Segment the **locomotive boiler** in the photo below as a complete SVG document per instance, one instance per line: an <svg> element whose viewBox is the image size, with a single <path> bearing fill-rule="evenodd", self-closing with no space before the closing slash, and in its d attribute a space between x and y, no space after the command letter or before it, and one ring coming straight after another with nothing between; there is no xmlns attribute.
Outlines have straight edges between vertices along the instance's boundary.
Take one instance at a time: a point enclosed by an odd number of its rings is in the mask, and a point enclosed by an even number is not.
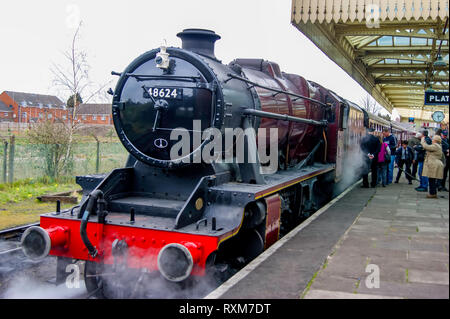
<svg viewBox="0 0 450 319"><path fill-rule="evenodd" d="M83 187L83 202L70 210L41 215L40 227L32 227L22 236L22 245L26 255L37 260L50 254L58 257L57 278L60 282L64 277L64 267L74 259L85 261L85 282L89 292L105 296L115 296L111 291L145 289L144 280L157 275L167 281L181 284L206 276L219 277L231 269L238 269L256 257L331 197L333 184L341 178L349 141L365 132L367 114L336 94L298 75L282 73L277 64L260 59L237 59L226 65L216 58L213 45L220 37L211 30L187 29L177 35L182 39L182 48L163 47L146 52L131 63L119 76L112 102L114 125L120 140L130 155L126 165L106 175L77 176L77 183ZM202 155L212 140L210 136L203 138L205 132L212 128L224 135L229 130L239 129L230 143L220 142L216 144L224 146L213 161L203 162ZM277 169L265 175L266 162L261 164L258 146L276 144ZM173 135L187 139L174 158L173 151L179 142ZM258 130L276 128L276 134L258 135ZM240 142L244 151L243 160L238 160L236 147ZM113 276L120 269L127 269L128 277Z"/></svg>

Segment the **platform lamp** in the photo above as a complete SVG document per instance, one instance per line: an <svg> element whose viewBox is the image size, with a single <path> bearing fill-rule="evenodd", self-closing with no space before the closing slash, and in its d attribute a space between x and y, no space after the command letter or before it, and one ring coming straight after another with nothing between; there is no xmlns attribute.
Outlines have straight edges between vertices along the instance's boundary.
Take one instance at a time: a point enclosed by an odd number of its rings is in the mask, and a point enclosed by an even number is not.
<svg viewBox="0 0 450 319"><path fill-rule="evenodd" d="M434 67L446 67L447 65L447 64L443 59L441 52L442 44L443 40L441 39L439 47L437 53L436 59L434 63L433 64ZM448 23L448 17L447 17L443 31L443 36L445 35Z"/></svg>
<svg viewBox="0 0 450 319"><path fill-rule="evenodd" d="M447 65L447 64L443 59L441 53L438 53L437 56L436 60L433 64L434 67L446 67Z"/></svg>

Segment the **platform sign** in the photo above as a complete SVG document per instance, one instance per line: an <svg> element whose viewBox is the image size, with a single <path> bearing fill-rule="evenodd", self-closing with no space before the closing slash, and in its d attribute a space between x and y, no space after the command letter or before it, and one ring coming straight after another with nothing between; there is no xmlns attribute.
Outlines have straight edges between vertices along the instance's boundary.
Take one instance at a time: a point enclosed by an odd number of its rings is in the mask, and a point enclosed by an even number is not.
<svg viewBox="0 0 450 319"><path fill-rule="evenodd" d="M425 100L424 104L427 105L448 105L449 103L449 92L440 92L426 91L425 94Z"/></svg>

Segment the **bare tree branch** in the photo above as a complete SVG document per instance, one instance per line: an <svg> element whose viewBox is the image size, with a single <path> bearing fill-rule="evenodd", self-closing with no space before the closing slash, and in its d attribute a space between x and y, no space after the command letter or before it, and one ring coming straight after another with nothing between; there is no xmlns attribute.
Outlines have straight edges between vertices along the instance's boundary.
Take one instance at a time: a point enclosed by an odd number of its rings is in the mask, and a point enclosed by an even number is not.
<svg viewBox="0 0 450 319"><path fill-rule="evenodd" d="M372 99L370 95L366 95L366 97L361 99L361 106L368 112L372 114L377 115L382 109L382 107L373 99Z"/></svg>

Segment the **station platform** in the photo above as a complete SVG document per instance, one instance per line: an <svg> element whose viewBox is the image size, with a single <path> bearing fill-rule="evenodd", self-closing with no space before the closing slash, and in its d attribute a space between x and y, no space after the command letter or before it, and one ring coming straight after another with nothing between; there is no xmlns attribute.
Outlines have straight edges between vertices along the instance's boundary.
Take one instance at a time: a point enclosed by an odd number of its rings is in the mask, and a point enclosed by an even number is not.
<svg viewBox="0 0 450 319"><path fill-rule="evenodd" d="M449 192L438 192L439 199L426 199L426 193L415 191L416 181L410 186L402 176L399 184L391 184L384 188L380 187L367 189L361 188L359 183L348 189L287 235L205 298L212 299L221 298L228 299L295 299L300 298L313 299L430 298L449 298Z"/></svg>

